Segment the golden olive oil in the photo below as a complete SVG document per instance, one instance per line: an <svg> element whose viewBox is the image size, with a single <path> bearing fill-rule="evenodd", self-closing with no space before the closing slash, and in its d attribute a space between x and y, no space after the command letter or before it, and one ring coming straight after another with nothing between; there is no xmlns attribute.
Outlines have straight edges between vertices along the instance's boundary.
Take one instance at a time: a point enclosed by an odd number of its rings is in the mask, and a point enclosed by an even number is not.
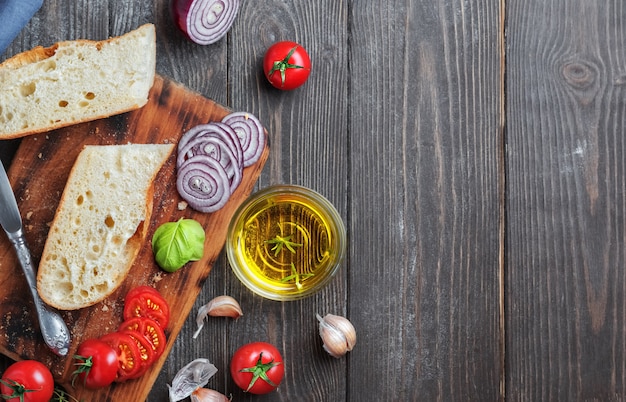
<svg viewBox="0 0 626 402"><path fill-rule="evenodd" d="M261 294L274 299L294 298L326 283L334 273L345 249L345 230L341 221L337 222L337 217L334 209L329 213L326 203L320 204L318 199L311 199L298 192L276 192L251 203L238 217L229 239L235 259L240 266L240 277L250 286L261 290Z"/></svg>

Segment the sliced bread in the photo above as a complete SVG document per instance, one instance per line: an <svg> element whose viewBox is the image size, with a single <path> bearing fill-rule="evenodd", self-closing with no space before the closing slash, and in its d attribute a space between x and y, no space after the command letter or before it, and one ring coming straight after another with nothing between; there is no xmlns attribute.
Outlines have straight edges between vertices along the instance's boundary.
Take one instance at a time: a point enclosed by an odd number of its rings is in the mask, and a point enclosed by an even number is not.
<svg viewBox="0 0 626 402"><path fill-rule="evenodd" d="M15 138L114 115L140 108L147 103L149 91L154 81L156 57L156 39L154 24L146 24L121 36L101 41L79 40L60 42L48 48L38 47L16 55L0 64L0 139Z"/></svg>
<svg viewBox="0 0 626 402"><path fill-rule="evenodd" d="M37 274L37 286L40 296L48 304L61 310L75 310L95 304L110 295L123 282L144 242L152 209L153 181L175 145L137 144L122 145L86 146L79 155L72 168L47 238Z"/></svg>

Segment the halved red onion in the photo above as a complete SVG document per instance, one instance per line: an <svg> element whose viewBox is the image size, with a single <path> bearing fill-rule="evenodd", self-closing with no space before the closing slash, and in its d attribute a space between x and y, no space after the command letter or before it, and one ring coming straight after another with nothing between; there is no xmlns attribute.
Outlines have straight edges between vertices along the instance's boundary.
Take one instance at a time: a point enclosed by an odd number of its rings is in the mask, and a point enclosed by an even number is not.
<svg viewBox="0 0 626 402"><path fill-rule="evenodd" d="M246 112L234 112L224 117L222 122L233 128L241 144L243 151L243 163L244 167L252 166L260 157L265 146L265 136L264 129L258 118L251 114Z"/></svg>
<svg viewBox="0 0 626 402"><path fill-rule="evenodd" d="M206 45L214 43L223 37L231 27L238 12L239 6L239 0L172 0L171 10L173 18L178 27L188 36L190 40L201 45Z"/></svg>
<svg viewBox="0 0 626 402"><path fill-rule="evenodd" d="M183 165L178 168L177 183L177 189L182 198L186 201L190 207L198 211L207 213L217 211L225 205L231 194L230 187L230 181L224 168L218 161L207 155L196 155L186 161Z"/></svg>

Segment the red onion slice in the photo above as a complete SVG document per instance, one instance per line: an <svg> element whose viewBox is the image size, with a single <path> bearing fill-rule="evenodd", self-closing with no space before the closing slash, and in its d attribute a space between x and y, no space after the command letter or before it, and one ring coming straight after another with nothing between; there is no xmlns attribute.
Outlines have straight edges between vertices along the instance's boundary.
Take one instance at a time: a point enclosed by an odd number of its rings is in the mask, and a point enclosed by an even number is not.
<svg viewBox="0 0 626 402"><path fill-rule="evenodd" d="M202 124L193 127L184 133L178 143L178 149L180 150L181 148L186 146L187 142L195 138L206 129L206 124Z"/></svg>
<svg viewBox="0 0 626 402"><path fill-rule="evenodd" d="M239 9L239 0L173 0L172 9L174 19L178 26L192 41L201 45L207 45L216 42L224 36L232 26Z"/></svg>
<svg viewBox="0 0 626 402"><path fill-rule="evenodd" d="M229 154L231 160L242 169L243 167L243 152L236 133L231 127L223 123L217 122L211 122L211 123L195 126L184 134L180 140L178 146L178 153L177 164L179 165L187 159L195 154L208 154L208 151L202 147L215 139L225 146L231 151ZM219 160L222 157L215 157ZM223 162L222 166L227 166ZM216 152L216 156L220 153Z"/></svg>
<svg viewBox="0 0 626 402"><path fill-rule="evenodd" d="M265 146L265 136L264 129L258 118L251 114L246 112L234 112L225 117L222 122L230 126L235 131L243 149L243 163L244 167L252 166L260 157Z"/></svg>
<svg viewBox="0 0 626 402"><path fill-rule="evenodd" d="M243 154L243 149L240 141L234 129L230 126L224 123L220 122L216 122L212 123L217 127L217 131L222 130L223 135L229 139L224 140L230 145L233 152L235 156L238 161L241 168L243 168L244 157Z"/></svg>
<svg viewBox="0 0 626 402"><path fill-rule="evenodd" d="M225 205L231 195L230 186L230 181L224 168L217 160L205 155L197 155L187 160L178 170L177 183L177 189L182 198L188 203L190 207L198 211L207 213L217 211Z"/></svg>

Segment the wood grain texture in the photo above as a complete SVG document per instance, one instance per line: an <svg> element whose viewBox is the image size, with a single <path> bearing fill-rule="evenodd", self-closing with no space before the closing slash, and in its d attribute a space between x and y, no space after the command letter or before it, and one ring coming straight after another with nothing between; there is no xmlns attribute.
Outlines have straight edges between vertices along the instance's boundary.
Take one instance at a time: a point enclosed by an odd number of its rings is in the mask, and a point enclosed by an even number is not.
<svg viewBox="0 0 626 402"><path fill-rule="evenodd" d="M625 338L626 292L624 229L626 225L625 162L626 99L624 89L626 69L626 9L623 1L591 2L582 1L554 2L510 2L507 62L508 113L507 156L508 195L507 200L507 334L507 390L511 400L624 400L626 393Z"/></svg>
<svg viewBox="0 0 626 402"><path fill-rule="evenodd" d="M626 212L625 111L626 7L622 1L429 1L279 0L244 2L228 36L212 46L198 46L186 40L169 19L169 2L49 0L3 56L61 40L82 37L97 39L120 34L149 21L157 25L157 72L233 109L253 112L268 127L271 154L255 188L282 183L304 184L323 194L336 206L348 227L349 253L338 278L320 294L298 302L278 303L255 297L236 280L223 253L218 258L190 314L214 297L226 293L240 300L245 315L238 320L209 319L199 339L191 340L196 326L192 316L186 320L147 400L167 402L167 386L178 369L196 357L208 357L221 370L207 385L240 401L483 400L617 401L626 399L626 278L624 273ZM239 345L256 339L277 343L290 363L285 381L276 394L257 397L237 391L228 374L229 358ZM261 60L268 45L283 38L301 42L310 51L314 70L306 86L285 93L269 87L261 73ZM335 360L322 351L314 313L346 314L357 327L357 346L345 359ZM6 164L17 142L2 143L0 154Z"/></svg>
<svg viewBox="0 0 626 402"><path fill-rule="evenodd" d="M70 377L74 369L72 357L83 340L98 337L116 330L122 321L124 296L132 288L139 285L155 286L168 302L173 315L165 331L169 339L164 356L141 378L92 392L77 386L72 392L76 398L90 400L145 400L200 291L225 243L228 225L236 209L251 191L269 154L266 147L259 162L245 169L242 181L223 208L214 213L206 214L179 207L181 200L176 189L176 151L172 154L155 179L153 212L149 220L146 240L124 282L111 296L91 307L61 313L71 331L72 343L67 357L59 358L49 351L40 336L26 283L20 273L14 250L6 238L0 238L0 317L0 350L10 358L38 359L50 367L57 381L69 388ZM35 262L41 256L49 228L74 162L84 145L107 145L131 143L166 143L175 144L184 132L198 124L220 120L229 113L228 109L176 83L158 76L151 90L148 104L135 111L24 138L21 143L8 173L25 223L25 235ZM164 223L175 221L183 217L198 220L207 233L203 257L172 274L162 272L155 263L149 240L157 227Z"/></svg>
<svg viewBox="0 0 626 402"><path fill-rule="evenodd" d="M360 345L371 352L353 355L350 364L349 387L352 399L377 394L381 383L392 400L498 400L500 368L498 297L498 203L499 110L501 98L499 85L500 57L497 47L499 2L452 2L374 1L351 8L351 38L350 55L351 77L350 110L351 178L350 182L352 247L349 312L357 327L367 327L372 334Z"/></svg>
<svg viewBox="0 0 626 402"><path fill-rule="evenodd" d="M228 39L229 105L234 109L251 110L265 123L270 136L270 156L258 182L259 189L274 184L298 184L314 189L327 198L338 210L344 221L348 220L347 209L350 149L347 128L348 87L347 54L347 2L330 0L312 1L271 0L255 3L254 7L243 4ZM301 301L282 303L265 300L250 293L234 278L224 258L224 267L216 266L207 285L212 296L226 292L237 298L244 309L244 316L232 324L212 321L210 341L220 340L211 357L223 371L211 386L240 401L337 401L346 399L347 386L346 371L348 359L336 360L326 354L322 347L315 313L346 315L348 261L344 262L341 273L322 292ZM234 386L227 372L230 358L239 345L256 340L269 341L279 346L287 360L285 380L277 393L260 397L245 394ZM261 63L265 50L273 43L280 40L293 40L302 44L310 54L314 68L306 84L294 91L280 91L271 87L262 74Z"/></svg>

